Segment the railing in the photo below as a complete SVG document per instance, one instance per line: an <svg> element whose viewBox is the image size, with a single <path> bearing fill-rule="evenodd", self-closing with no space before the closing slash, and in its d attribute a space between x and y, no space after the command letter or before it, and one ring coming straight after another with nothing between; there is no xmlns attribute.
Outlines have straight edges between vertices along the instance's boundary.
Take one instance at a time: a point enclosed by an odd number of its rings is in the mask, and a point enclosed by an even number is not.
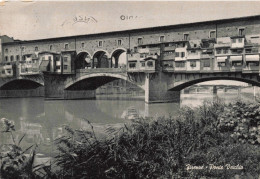
<svg viewBox="0 0 260 179"><path fill-rule="evenodd" d="M126 67L122 67L124 68L100 68L84 69L77 69L76 72L79 73L125 73L126 71Z"/></svg>

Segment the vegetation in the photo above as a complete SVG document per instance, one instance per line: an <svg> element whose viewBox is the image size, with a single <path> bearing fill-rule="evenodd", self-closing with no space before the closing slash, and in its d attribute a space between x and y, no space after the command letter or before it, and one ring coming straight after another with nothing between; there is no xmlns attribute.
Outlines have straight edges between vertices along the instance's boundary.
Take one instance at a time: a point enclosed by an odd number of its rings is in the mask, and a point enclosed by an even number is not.
<svg viewBox="0 0 260 179"><path fill-rule="evenodd" d="M167 118L162 117L157 119L139 119L129 124L125 124L119 131L112 128L107 129L108 138L98 138L93 130L93 126L89 123L92 128L92 131L76 130L72 129L68 126L66 127L67 135L56 140L57 149L59 153L54 159L55 162L50 166L44 166L40 169L36 169L30 168L33 174L26 172L27 176L35 176L43 178L199 178L203 177L212 178L230 178L236 175L243 176L246 178L258 178L260 171L259 129L260 115L260 111L259 104L247 104L242 102L226 105L220 101L215 102L206 102L201 106L195 109L188 108L188 107L181 109L179 114L173 117ZM7 169L1 166L1 174L2 178L7 178L3 174ZM17 173L23 179L21 171L28 171L21 168Z"/></svg>

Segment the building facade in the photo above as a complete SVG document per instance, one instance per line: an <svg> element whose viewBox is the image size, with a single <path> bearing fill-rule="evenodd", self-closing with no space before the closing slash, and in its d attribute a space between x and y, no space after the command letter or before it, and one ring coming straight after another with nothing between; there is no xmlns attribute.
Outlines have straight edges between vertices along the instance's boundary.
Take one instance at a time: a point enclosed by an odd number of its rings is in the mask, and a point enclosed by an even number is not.
<svg viewBox="0 0 260 179"><path fill-rule="evenodd" d="M260 16L251 16L238 18L175 25L111 32L104 33L83 35L36 40L26 41L5 41L1 43L2 56L0 69L2 77L40 74L42 71L59 74L74 74L79 70L84 70L100 68L126 68L129 73L141 72L152 73L159 71L166 73L198 73L221 72L259 73L259 56L260 34ZM119 58L122 53L127 53L127 61L125 65L119 65Z"/></svg>

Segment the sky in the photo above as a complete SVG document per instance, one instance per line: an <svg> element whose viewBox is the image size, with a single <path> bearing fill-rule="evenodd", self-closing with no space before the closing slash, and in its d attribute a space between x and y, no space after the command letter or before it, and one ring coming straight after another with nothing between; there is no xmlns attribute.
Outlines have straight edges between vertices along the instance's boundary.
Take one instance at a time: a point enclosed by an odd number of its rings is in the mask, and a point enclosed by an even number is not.
<svg viewBox="0 0 260 179"><path fill-rule="evenodd" d="M25 2L5 2L0 8L0 35L7 35L15 39L24 40L42 39L47 38L66 36L87 34L140 28L158 26L178 24L203 21L255 15L260 15L260 1L220 1L216 2L202 1L185 1L181 2L173 1L166 2L152 1L103 1L75 2L69 1L57 2L41 2L37 1Z"/></svg>
<svg viewBox="0 0 260 179"><path fill-rule="evenodd" d="M156 26L177 24L210 20L256 15L260 15L260 2L233 1L227 2L222 1L216 2L199 1L181 2L172 1L168 2L150 1L110 1L74 2L68 1L64 2L19 2L5 2L4 6L0 6L0 35L7 35L22 40L27 40L47 38L64 36L88 34L111 31L131 29ZM84 20L80 21L81 17Z"/></svg>

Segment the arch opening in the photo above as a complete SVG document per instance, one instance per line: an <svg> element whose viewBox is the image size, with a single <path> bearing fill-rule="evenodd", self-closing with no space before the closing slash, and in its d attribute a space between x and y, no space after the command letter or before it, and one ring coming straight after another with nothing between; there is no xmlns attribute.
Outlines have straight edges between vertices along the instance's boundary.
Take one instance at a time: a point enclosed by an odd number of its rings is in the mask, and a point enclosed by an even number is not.
<svg viewBox="0 0 260 179"><path fill-rule="evenodd" d="M18 80L13 80L9 82L6 83L0 87L0 90L24 90L35 89L41 86L43 86L43 85L37 82L30 80L20 79Z"/></svg>
<svg viewBox="0 0 260 179"><path fill-rule="evenodd" d="M173 87L167 90L170 91L179 91L191 86L194 85L204 82L208 82L218 80L225 80L237 82L242 82L250 84L254 86L256 86L260 87L260 82L257 82L251 79L244 78L228 77L212 77L208 78L205 78L193 80L186 82L183 83ZM217 83L216 85L218 85Z"/></svg>
<svg viewBox="0 0 260 179"><path fill-rule="evenodd" d="M108 68L110 67L110 63L111 63L109 59L109 54L107 52L103 51L100 51L96 52L93 56L93 68Z"/></svg>
<svg viewBox="0 0 260 179"><path fill-rule="evenodd" d="M139 89L144 90L143 87L139 86L139 85L132 82L128 80L126 76L124 76L116 74L90 74L92 75L87 75L82 77L75 82L71 82L69 83L65 86L65 90L96 90L96 89L105 85L110 82L119 80L124 81L127 83L131 84L131 86L134 86L138 88ZM118 82L117 84L119 84ZM123 84L122 82L121 84Z"/></svg>
<svg viewBox="0 0 260 179"><path fill-rule="evenodd" d="M81 52L77 55L75 63L75 68L78 69L87 69L92 67L91 57L89 53L85 52Z"/></svg>
<svg viewBox="0 0 260 179"><path fill-rule="evenodd" d="M111 56L111 68L125 68L126 66L127 61L126 56L126 50L122 49L118 49L114 51Z"/></svg>

